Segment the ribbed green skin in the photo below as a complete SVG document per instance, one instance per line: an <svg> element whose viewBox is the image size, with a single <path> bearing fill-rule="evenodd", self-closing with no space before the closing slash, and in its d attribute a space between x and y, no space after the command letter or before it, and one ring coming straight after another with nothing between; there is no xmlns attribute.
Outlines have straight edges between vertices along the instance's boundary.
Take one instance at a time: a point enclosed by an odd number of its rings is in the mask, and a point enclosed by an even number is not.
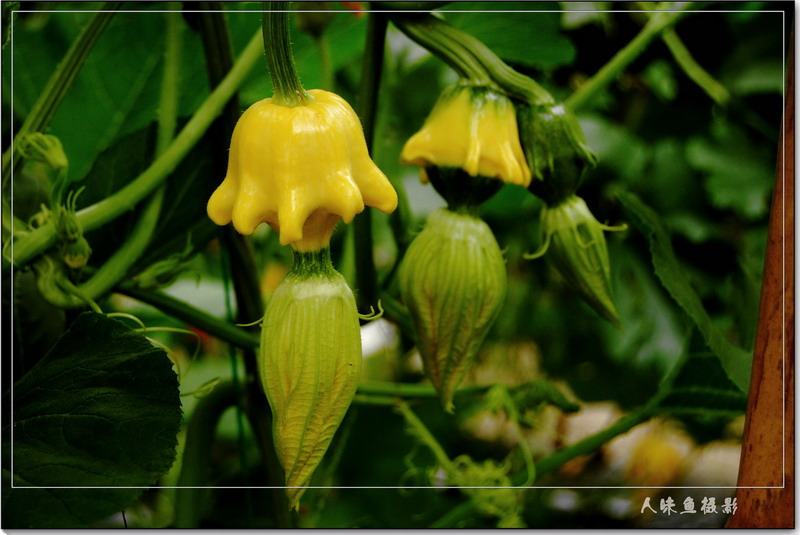
<svg viewBox="0 0 800 535"><path fill-rule="evenodd" d="M573 196L555 207L545 207L542 212L542 229L544 240L550 234L550 244L546 255L566 281L590 305L603 317L618 326L619 316L611 293L610 280L610 263L602 225L595 219L582 199Z"/></svg>
<svg viewBox="0 0 800 535"><path fill-rule="evenodd" d="M499 312L506 293L507 279L504 259L495 238L487 224L477 218L445 209L439 209L431 214L423 230L418 234L407 251L399 272L399 279L401 294L413 320L417 338L417 345L423 360L425 372L435 387L446 410L452 412L453 393L474 360L485 337Z"/></svg>
<svg viewBox="0 0 800 535"><path fill-rule="evenodd" d="M532 176L528 189L551 206L561 203L574 194L581 184L585 171L595 166L597 158L588 146L580 125L572 113L565 109L563 105L550 105L535 106L528 104L518 104L516 108L521 142Z"/></svg>
<svg viewBox="0 0 800 535"><path fill-rule="evenodd" d="M263 323L259 361L261 379L273 414L273 437L277 453L284 469L287 488L307 486L314 471L323 457L355 394L361 367L362 354L359 324L354 296L343 277L329 266L329 261L318 269L311 269L296 258L296 270L290 272L275 291L268 304ZM295 510L305 489L286 488L290 506Z"/></svg>

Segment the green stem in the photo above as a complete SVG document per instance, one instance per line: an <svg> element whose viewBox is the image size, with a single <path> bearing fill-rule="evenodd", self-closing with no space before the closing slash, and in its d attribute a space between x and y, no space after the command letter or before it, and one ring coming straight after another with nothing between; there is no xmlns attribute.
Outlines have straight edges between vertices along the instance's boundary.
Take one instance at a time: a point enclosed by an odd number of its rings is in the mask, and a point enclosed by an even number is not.
<svg viewBox="0 0 800 535"><path fill-rule="evenodd" d="M486 85L490 83L490 77L487 71L477 60L474 55L470 53L458 42L453 42L451 37L435 29L441 28L437 23L437 19L433 16L417 14L392 14L392 21L399 29L411 39L438 57L454 70L460 77L468 80L475 85Z"/></svg>
<svg viewBox="0 0 800 535"><path fill-rule="evenodd" d="M455 472L455 467L440 444L423 423L410 408L407 403L401 401L396 404L396 410L403 416L407 423L411 432L432 451L438 462L447 472Z"/></svg>
<svg viewBox="0 0 800 535"><path fill-rule="evenodd" d="M536 462L537 477L551 473L567 462L577 457L590 454L615 437L628 431L651 418L656 413L656 406L660 398L656 398L640 409L623 417L611 426L579 442L564 448Z"/></svg>
<svg viewBox="0 0 800 535"><path fill-rule="evenodd" d="M390 397L396 402L397 398L416 399L438 399L439 395L432 386L427 384L386 382L377 381L359 383L358 389L358 393L369 396L377 396ZM490 387L484 385L475 385L460 388L456 392L457 396L481 393L486 391Z"/></svg>
<svg viewBox="0 0 800 535"><path fill-rule="evenodd" d="M231 382L224 382L219 384L207 395L198 401L187 428L180 473L177 482L178 487L196 487L210 485L211 452L219 420L227 409L236 405L237 399L237 390ZM175 495L175 528L198 528L204 511L208 503L209 488L177 488Z"/></svg>
<svg viewBox="0 0 800 535"><path fill-rule="evenodd" d="M190 325L196 326L211 335L243 349L257 350L260 343L260 337L246 331L189 304L162 292L142 290L129 282L123 282L116 287L116 291L137 300L152 306L167 314L176 318Z"/></svg>
<svg viewBox="0 0 800 535"><path fill-rule="evenodd" d="M81 307L85 305L85 299L94 300L106 293L116 284L125 277L129 269L144 252L151 239L158 222L166 186L161 186L152 196L128 238L96 272L89 280L79 286L80 294L85 298L76 298L68 301L71 307ZM164 72L160 101L156 153L161 154L169 144L174 134L177 122L178 92L178 84L181 61L182 19L180 13L167 13L167 27Z"/></svg>
<svg viewBox="0 0 800 535"><path fill-rule="evenodd" d="M621 50L593 76L568 98L565 102L566 106L574 110L586 104L596 93L614 80L622 71L626 67L643 52L652 41L665 30L677 22L685 14L685 10L690 6L692 2L682 2L673 4L674 11L669 12L663 11L654 14L633 40Z"/></svg>
<svg viewBox="0 0 800 535"><path fill-rule="evenodd" d="M117 10L121 8L123 2L108 2L100 6L100 12L96 13L79 35L65 55L61 62L51 76L24 122L17 132L11 145L2 155L2 183L5 190L11 174L11 170L19 165L21 161L21 155L13 149L17 140L30 133L45 131L72 84L86 58L109 23Z"/></svg>
<svg viewBox="0 0 800 535"><path fill-rule="evenodd" d="M358 110L361 120L368 149L371 155L373 149L378 100L381 79L388 22L385 17L377 13L369 13L368 17L365 50L358 97ZM356 260L357 302L358 310L368 310L376 305L378 298L378 287L376 270L373 254L372 225L372 212L368 208L357 217L354 223L354 233Z"/></svg>
<svg viewBox="0 0 800 535"><path fill-rule="evenodd" d="M381 285L383 289L388 289L401 263L405 253L413 238L414 219L413 214L405 187L401 180L394 180L393 185L398 197L398 204L397 208L389 217L389 221L393 236L397 245L398 251L396 260L392 270L382 282Z"/></svg>
<svg viewBox="0 0 800 535"><path fill-rule="evenodd" d="M161 156L156 159L148 168L134 180L116 193L97 203L82 210L77 214L78 220L86 233L112 220L133 207L162 183L200 138L234 93L258 58L260 51L260 34L255 34L227 76L204 102ZM13 259L16 266L21 267L53 244L55 240L54 224L50 222L18 240L13 247Z"/></svg>
<svg viewBox="0 0 800 535"><path fill-rule="evenodd" d="M523 435L522 430L520 426L521 416L514 401L513 397L507 387L503 387L504 407L509 420L513 423L514 432L526 466L527 476L526 481L520 486L525 487L532 485L536 478L536 468L533 459L533 453L529 444Z"/></svg>
<svg viewBox="0 0 800 535"><path fill-rule="evenodd" d="M114 253L107 261L102 264L91 278L80 286L84 293L92 299L96 299L110 290L121 280L125 277L129 269L143 253L149 243L158 222L161 208L164 197L164 187L156 191L148 202L135 226L127 239Z"/></svg>
<svg viewBox="0 0 800 535"><path fill-rule="evenodd" d="M273 103L290 107L307 104L310 97L303 88L298 76L291 50L289 23L289 13L286 9L288 2L264 2L265 13L262 19L262 25L263 41L274 92Z"/></svg>
<svg viewBox="0 0 800 535"><path fill-rule="evenodd" d="M178 12L166 13L166 44L164 70L159 105L158 126L156 148L156 155L161 155L167 148L174 137L177 126L177 122L179 98L179 87L182 46L182 15ZM180 3L168 4L169 9L180 10Z"/></svg>
<svg viewBox="0 0 800 535"><path fill-rule="evenodd" d="M352 403L358 405L387 406L394 407L397 402L397 398L385 396L377 396L357 393L354 397Z"/></svg>
<svg viewBox="0 0 800 535"><path fill-rule="evenodd" d="M730 94L727 89L710 75L703 67L698 64L673 28L670 28L663 33L662 39L668 47L674 58L685 73L719 105L726 105L730 99Z"/></svg>
<svg viewBox="0 0 800 535"><path fill-rule="evenodd" d="M555 102L552 96L532 79L514 70L504 62L489 48L477 38L450 25L444 21L429 14L417 14L413 15L393 15L392 20L404 33L447 63L463 77L478 85L488 85L496 87L511 97L534 104L549 104Z"/></svg>
<svg viewBox="0 0 800 535"><path fill-rule="evenodd" d="M199 14L199 24L203 47L209 84L210 89L214 89L231 69L233 65L233 52L228 25L226 21L222 2L198 2L197 9L203 11ZM236 93L228 101L219 117L214 121L208 133L214 146L224 146L229 144L232 136L233 130L241 112ZM227 166L227 155L223 158L214 158L212 162L212 176L208 178L217 185L219 176L224 176Z"/></svg>

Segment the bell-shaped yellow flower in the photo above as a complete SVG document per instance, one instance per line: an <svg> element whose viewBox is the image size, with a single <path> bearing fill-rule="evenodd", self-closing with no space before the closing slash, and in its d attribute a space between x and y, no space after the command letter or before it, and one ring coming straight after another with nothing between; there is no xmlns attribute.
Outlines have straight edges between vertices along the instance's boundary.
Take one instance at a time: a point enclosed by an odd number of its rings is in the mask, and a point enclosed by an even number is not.
<svg viewBox="0 0 800 535"><path fill-rule="evenodd" d="M279 233L281 245L292 245L297 251L316 251L327 245L334 228L341 218L347 223L368 204L388 213L396 208L397 196L391 184L370 158L358 117L346 101L337 95L321 90L310 90L310 103L291 107L275 104L271 97L255 103L239 119L232 136L227 176L210 198L207 209L209 217L217 224L222 225L232 221L237 232L250 235L261 222L266 222Z"/></svg>
<svg viewBox="0 0 800 535"><path fill-rule="evenodd" d="M402 163L409 165L448 167L461 168L472 176L481 176L527 187L532 178L519 138L515 108L508 98L487 88L461 85L448 88L444 91L421 129L406 142L401 155Z"/></svg>

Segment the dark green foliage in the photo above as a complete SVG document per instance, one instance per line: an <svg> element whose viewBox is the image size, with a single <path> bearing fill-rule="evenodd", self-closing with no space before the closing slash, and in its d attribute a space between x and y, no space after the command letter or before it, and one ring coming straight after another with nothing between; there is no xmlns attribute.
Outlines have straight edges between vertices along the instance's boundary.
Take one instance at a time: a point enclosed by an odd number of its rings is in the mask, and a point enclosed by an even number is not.
<svg viewBox="0 0 800 535"><path fill-rule="evenodd" d="M3 491L4 526L18 528L85 527L128 506L145 488L156 483L158 477L167 471L174 460L181 415L176 376L164 351L156 348L147 340L118 321L86 312L79 317L45 357L13 386L13 429L4 426ZM79 487L118 487L83 489Z"/></svg>

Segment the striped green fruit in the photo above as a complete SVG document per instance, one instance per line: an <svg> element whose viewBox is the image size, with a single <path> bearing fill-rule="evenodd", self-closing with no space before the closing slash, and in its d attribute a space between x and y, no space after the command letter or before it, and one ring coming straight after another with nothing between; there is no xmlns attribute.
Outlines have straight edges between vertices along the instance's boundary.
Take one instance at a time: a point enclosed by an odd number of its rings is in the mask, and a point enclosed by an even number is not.
<svg viewBox="0 0 800 535"><path fill-rule="evenodd" d="M292 509L296 509L304 491L327 449L355 394L361 367L362 354L359 322L353 294L343 278L330 264L329 251L325 250L313 253L296 253L294 268L283 280L271 297L263 321L259 362L261 379L273 414L273 437L278 457L285 472L286 492Z"/></svg>
<svg viewBox="0 0 800 535"><path fill-rule="evenodd" d="M401 294L413 320L419 350L423 360L425 372L438 392L443 405L448 412L453 411L452 396L476 356L482 343L499 312L506 293L507 278L503 256L491 230L485 222L473 216L441 208L430 215L424 228L416 237L407 251L399 272L399 279Z"/></svg>

